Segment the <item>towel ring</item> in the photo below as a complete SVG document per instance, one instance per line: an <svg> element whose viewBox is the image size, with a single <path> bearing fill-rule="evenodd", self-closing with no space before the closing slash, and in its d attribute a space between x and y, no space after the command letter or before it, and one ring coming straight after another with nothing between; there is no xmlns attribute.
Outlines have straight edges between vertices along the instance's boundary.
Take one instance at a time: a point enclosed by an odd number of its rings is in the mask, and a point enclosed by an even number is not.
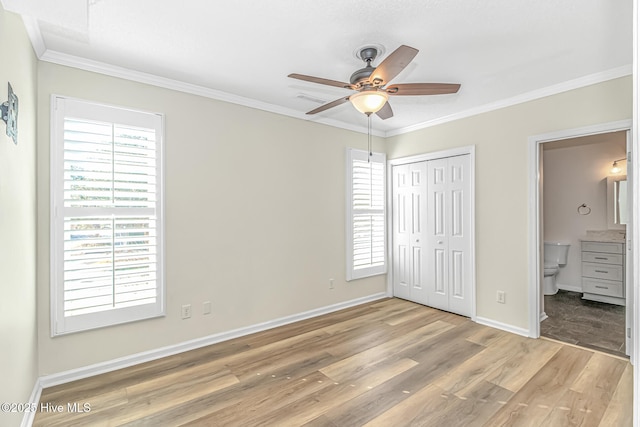
<svg viewBox="0 0 640 427"><path fill-rule="evenodd" d="M591 212L591 208L587 206L587 205L583 203L582 205L578 206L577 211L580 215L589 215Z"/></svg>

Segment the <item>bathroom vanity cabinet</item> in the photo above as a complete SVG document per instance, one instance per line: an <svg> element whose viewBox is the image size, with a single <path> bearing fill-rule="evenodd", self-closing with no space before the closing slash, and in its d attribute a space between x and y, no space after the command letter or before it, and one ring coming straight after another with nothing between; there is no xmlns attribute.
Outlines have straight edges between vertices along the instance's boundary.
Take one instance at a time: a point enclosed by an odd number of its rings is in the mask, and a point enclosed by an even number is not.
<svg viewBox="0 0 640 427"><path fill-rule="evenodd" d="M604 242L596 241L582 241L581 245L582 257L582 281L583 299L586 299L625 306L625 243Z"/></svg>

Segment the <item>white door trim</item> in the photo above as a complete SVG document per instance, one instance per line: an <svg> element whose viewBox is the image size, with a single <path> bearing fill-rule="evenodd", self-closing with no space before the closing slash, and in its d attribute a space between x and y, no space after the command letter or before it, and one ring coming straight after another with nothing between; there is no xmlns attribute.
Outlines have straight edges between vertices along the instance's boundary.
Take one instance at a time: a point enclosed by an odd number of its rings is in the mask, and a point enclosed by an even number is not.
<svg viewBox="0 0 640 427"><path fill-rule="evenodd" d="M529 228L529 334L530 338L540 338L540 312L541 304L540 279L542 274L540 257L542 240L541 231L541 220L540 209L541 205L540 196L540 187L541 183L540 176L541 161L540 156L541 145L547 142L577 137L620 131L630 132L632 127L632 120L624 120L585 127L563 130L529 137L529 212L528 216Z"/></svg>
<svg viewBox="0 0 640 427"><path fill-rule="evenodd" d="M470 155L470 216L471 228L470 232L471 260L471 320L476 322L476 274L475 249L476 251L475 238L476 234L475 229L475 145L471 145L434 152L393 159L387 161L387 224L393 224L392 209L393 205L392 186L392 167L395 166L462 155ZM388 253L387 259L391 260L393 255L393 227L387 227L387 243ZM387 279L387 295L391 297L393 294L393 269L388 268Z"/></svg>
<svg viewBox="0 0 640 427"><path fill-rule="evenodd" d="M639 197L634 197L632 210L633 232L631 243L633 250L634 309L633 332L633 348L631 361L634 365L633 418L633 426L640 427L640 305L640 288L638 284L640 277L640 202ZM636 192L640 189L640 172L637 167L640 150L640 143L638 133L640 109L640 78L639 74L640 68L640 4L639 0L633 0L633 60L632 64L633 70L633 85L632 96L633 110L632 119L633 123L632 130L632 144L634 168L633 179L633 187Z"/></svg>

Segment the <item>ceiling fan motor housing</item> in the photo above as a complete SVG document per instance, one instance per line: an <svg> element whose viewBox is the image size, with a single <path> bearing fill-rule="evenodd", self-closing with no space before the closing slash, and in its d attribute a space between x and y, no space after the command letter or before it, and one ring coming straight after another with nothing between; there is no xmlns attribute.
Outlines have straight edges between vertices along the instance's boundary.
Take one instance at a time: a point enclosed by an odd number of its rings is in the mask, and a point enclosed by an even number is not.
<svg viewBox="0 0 640 427"><path fill-rule="evenodd" d="M370 64L378 55L378 49L374 47L370 46L369 47L365 47L361 49L358 55L358 57L364 61L368 64Z"/></svg>
<svg viewBox="0 0 640 427"><path fill-rule="evenodd" d="M357 85L363 81L367 81L374 70L374 68L369 65L368 66L358 70L353 73L350 78L350 83L353 85Z"/></svg>
<svg viewBox="0 0 640 427"><path fill-rule="evenodd" d="M358 55L359 58L366 62L367 66L356 71L351 75L350 80L351 85L358 85L358 83L368 80L371 75L375 69L371 64L374 61L378 54L378 50L374 47L366 47L361 49Z"/></svg>

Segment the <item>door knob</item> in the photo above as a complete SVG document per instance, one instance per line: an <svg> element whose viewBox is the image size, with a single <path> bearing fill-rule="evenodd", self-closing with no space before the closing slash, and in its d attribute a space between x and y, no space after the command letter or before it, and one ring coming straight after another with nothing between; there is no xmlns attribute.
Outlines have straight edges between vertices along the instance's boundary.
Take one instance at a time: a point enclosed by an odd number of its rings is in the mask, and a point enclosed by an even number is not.
<svg viewBox="0 0 640 427"><path fill-rule="evenodd" d="M443 241L441 240L437 241L437 243L441 245L442 243L443 245Z"/></svg>

